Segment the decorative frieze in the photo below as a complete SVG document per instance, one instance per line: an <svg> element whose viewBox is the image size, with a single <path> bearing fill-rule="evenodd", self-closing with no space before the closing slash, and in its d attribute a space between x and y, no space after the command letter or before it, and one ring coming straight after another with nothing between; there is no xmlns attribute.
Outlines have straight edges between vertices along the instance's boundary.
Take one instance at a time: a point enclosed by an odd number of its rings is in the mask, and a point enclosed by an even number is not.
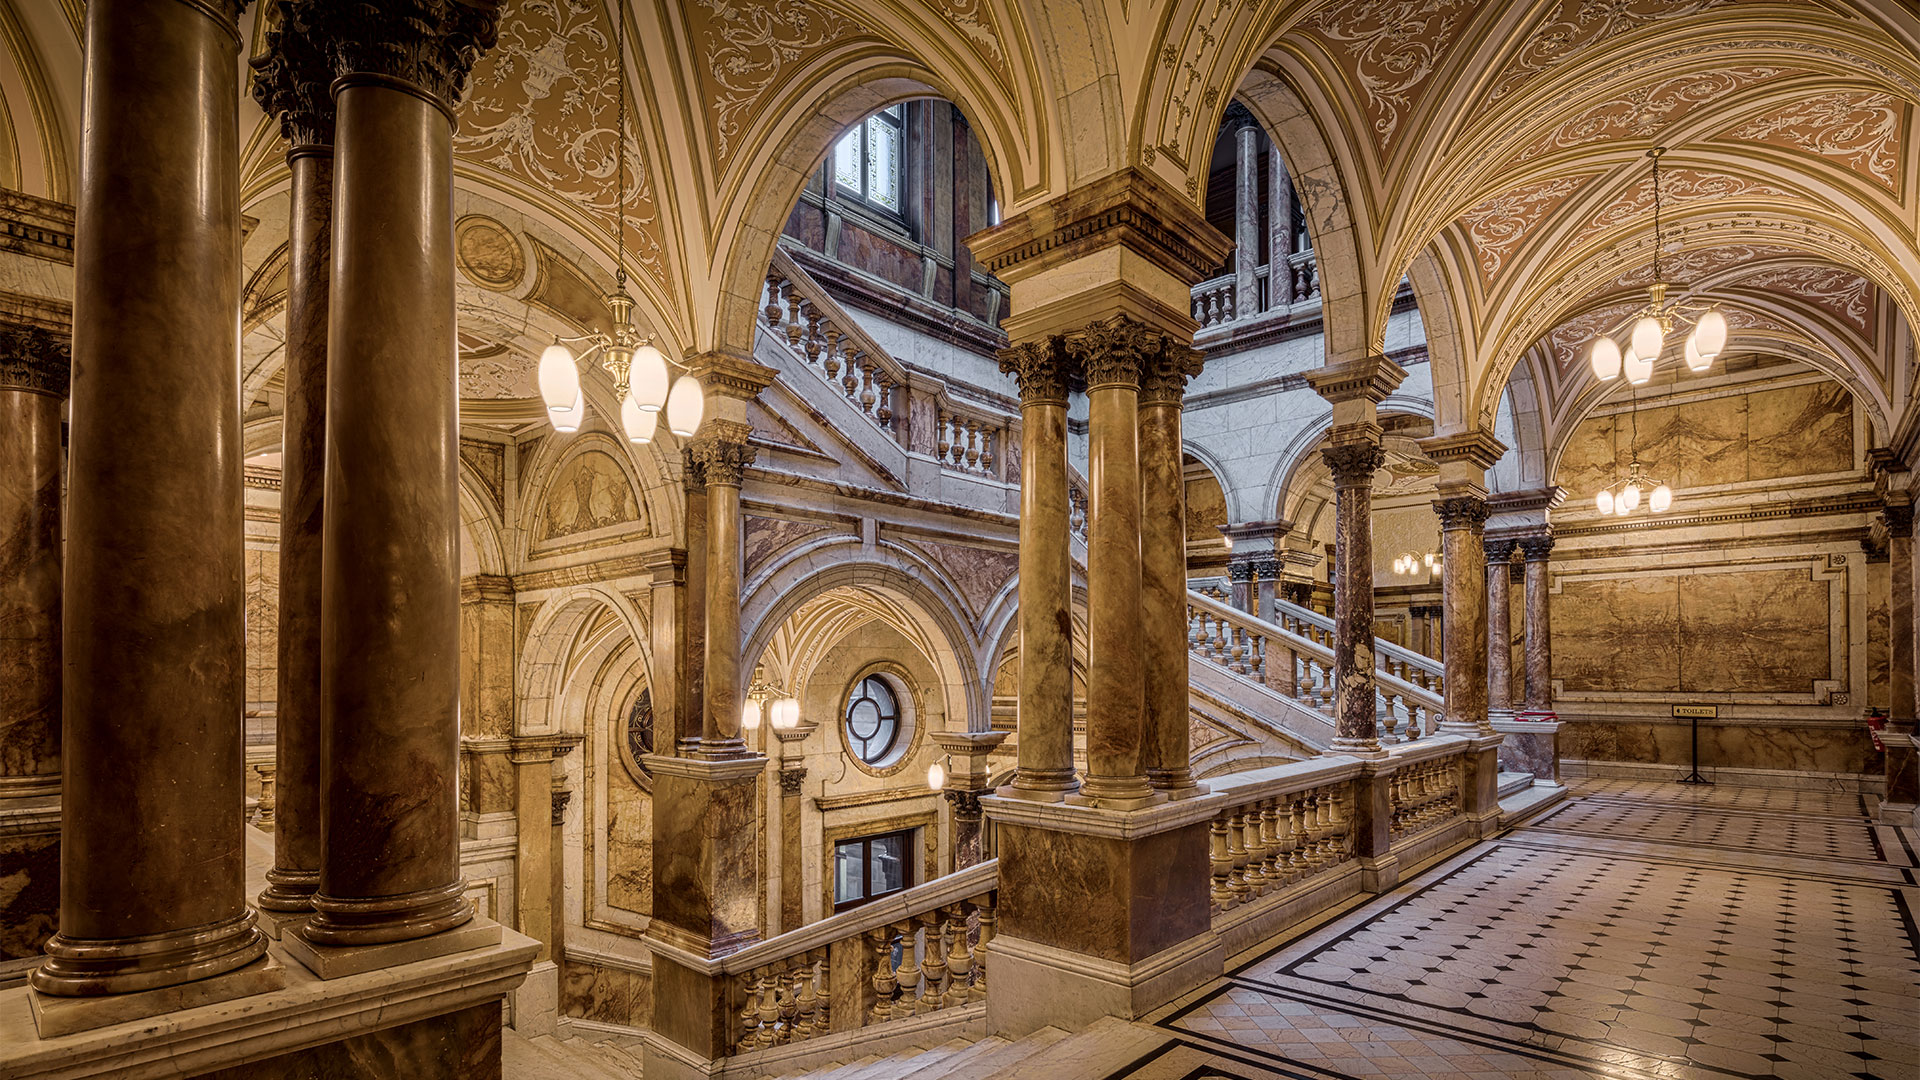
<svg viewBox="0 0 1920 1080"><path fill-rule="evenodd" d="M15 390L66 397L71 383L71 340L69 334L28 325L0 323L0 390Z"/></svg>

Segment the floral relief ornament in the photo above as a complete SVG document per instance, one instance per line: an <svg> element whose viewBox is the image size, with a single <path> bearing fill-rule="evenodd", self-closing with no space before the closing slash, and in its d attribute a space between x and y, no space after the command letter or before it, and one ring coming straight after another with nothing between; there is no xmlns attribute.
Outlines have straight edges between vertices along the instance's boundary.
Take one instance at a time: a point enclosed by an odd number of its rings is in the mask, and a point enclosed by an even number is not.
<svg viewBox="0 0 1920 1080"><path fill-rule="evenodd" d="M711 116L715 160L722 170L739 148L737 144L763 94L776 83L785 70L832 43L863 32L857 24L809 0L696 0L688 14L705 13L697 28L703 74L710 80Z"/></svg>
<svg viewBox="0 0 1920 1080"><path fill-rule="evenodd" d="M1521 243L1536 224L1555 210L1583 184L1588 176L1552 178L1523 185L1484 200L1464 213L1461 220L1477 254L1483 285L1490 287L1499 274L1506 260Z"/></svg>
<svg viewBox="0 0 1920 1080"><path fill-rule="evenodd" d="M1733 129L1732 138L1789 146L1844 165L1898 192L1903 155L1901 135L1908 106L1886 93L1874 90L1843 90L1797 100Z"/></svg>
<svg viewBox="0 0 1920 1080"><path fill-rule="evenodd" d="M1366 96L1379 148L1385 153L1421 85L1436 72L1462 23L1479 7L1471 0L1363 0L1324 4L1305 25L1337 48L1348 72Z"/></svg>

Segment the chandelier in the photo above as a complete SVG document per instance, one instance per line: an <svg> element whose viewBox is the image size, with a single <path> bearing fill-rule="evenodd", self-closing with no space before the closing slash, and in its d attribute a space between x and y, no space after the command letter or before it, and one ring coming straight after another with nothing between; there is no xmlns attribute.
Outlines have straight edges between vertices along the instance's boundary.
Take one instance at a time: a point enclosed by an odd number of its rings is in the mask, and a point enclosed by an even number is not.
<svg viewBox="0 0 1920 1080"><path fill-rule="evenodd" d="M1393 572L1397 575L1410 576L1421 572L1436 573L1442 569L1442 559L1438 553L1429 551L1421 555L1404 551L1392 564Z"/></svg>
<svg viewBox="0 0 1920 1080"><path fill-rule="evenodd" d="M1647 153L1652 160L1655 238L1653 257L1653 281L1648 287L1648 302L1629 318L1631 327L1625 352L1611 335L1602 335L1593 341L1588 359L1595 378L1604 383L1624 373L1630 385L1643 385L1651 379L1654 365L1676 327L1691 324L1682 352L1687 368L1694 372L1705 372L1726 344L1728 329L1724 316L1712 307L1682 300L1670 303L1665 299L1669 284L1662 279L1660 257L1664 245L1660 172L1660 159L1666 148L1656 147Z"/></svg>
<svg viewBox="0 0 1920 1080"><path fill-rule="evenodd" d="M1630 459L1627 475L1597 492L1595 498L1596 507L1600 514L1624 517L1630 515L1641 505L1643 493L1648 511L1654 514L1664 513L1670 508L1673 498L1672 490L1665 482L1647 475L1637 457L1637 409L1630 411L1633 426L1630 442Z"/></svg>
<svg viewBox="0 0 1920 1080"><path fill-rule="evenodd" d="M624 70L624 19L616 19L618 118L616 153L618 159L615 290L604 298L612 321L612 332L600 331L573 337L556 336L539 358L538 387L555 430L564 434L579 430L585 415L578 362L598 352L600 363L613 379L621 412L621 425L629 442L644 445L653 439L663 410L669 430L678 437L692 437L704 414L704 390L691 372L673 380L665 354L636 332L632 320L634 300L625 290L627 276L624 263L626 102ZM568 344L588 343L577 357Z"/></svg>
<svg viewBox="0 0 1920 1080"><path fill-rule="evenodd" d="M756 676L747 691L742 713L742 728L747 731L759 730L764 715L775 731L789 731L799 726L800 704L797 699L764 680L756 669Z"/></svg>

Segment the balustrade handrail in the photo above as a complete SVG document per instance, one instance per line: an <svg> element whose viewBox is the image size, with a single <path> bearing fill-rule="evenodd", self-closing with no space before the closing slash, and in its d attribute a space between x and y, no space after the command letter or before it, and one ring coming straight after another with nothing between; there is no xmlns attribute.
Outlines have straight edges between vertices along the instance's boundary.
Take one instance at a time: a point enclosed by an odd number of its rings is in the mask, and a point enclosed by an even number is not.
<svg viewBox="0 0 1920 1080"><path fill-rule="evenodd" d="M856 320L828 295L824 287L781 246L776 245L771 262L772 269L785 277L796 286L804 299L821 313L822 322L832 322L844 338L851 338L863 354L889 375L895 384L904 388L911 384L911 375L907 368L862 329Z"/></svg>
<svg viewBox="0 0 1920 1080"><path fill-rule="evenodd" d="M1440 685L1444 677L1444 663L1381 638L1374 637L1374 648L1377 666L1387 659L1399 662L1407 667L1424 672L1433 679L1436 686ZM1335 625L1331 618L1313 610L1275 596L1272 601L1275 610L1331 633Z"/></svg>
<svg viewBox="0 0 1920 1080"><path fill-rule="evenodd" d="M735 974L866 933L877 931L912 917L980 895L998 887L998 860L990 859L960 871L943 876L907 890L758 942L724 957L718 962L721 972Z"/></svg>

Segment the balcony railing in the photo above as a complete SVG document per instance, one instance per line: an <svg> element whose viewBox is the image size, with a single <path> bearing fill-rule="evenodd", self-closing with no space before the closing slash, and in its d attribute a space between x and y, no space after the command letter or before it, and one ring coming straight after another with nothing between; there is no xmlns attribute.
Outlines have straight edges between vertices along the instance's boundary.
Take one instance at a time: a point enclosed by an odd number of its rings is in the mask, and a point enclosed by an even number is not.
<svg viewBox="0 0 1920 1080"><path fill-rule="evenodd" d="M1237 275L1230 273L1204 281L1192 288L1192 316L1203 331L1272 314L1287 312L1295 305L1318 301L1320 295L1316 261L1312 250L1290 254L1277 264L1269 263L1256 268L1254 293L1250 298L1238 295Z"/></svg>

